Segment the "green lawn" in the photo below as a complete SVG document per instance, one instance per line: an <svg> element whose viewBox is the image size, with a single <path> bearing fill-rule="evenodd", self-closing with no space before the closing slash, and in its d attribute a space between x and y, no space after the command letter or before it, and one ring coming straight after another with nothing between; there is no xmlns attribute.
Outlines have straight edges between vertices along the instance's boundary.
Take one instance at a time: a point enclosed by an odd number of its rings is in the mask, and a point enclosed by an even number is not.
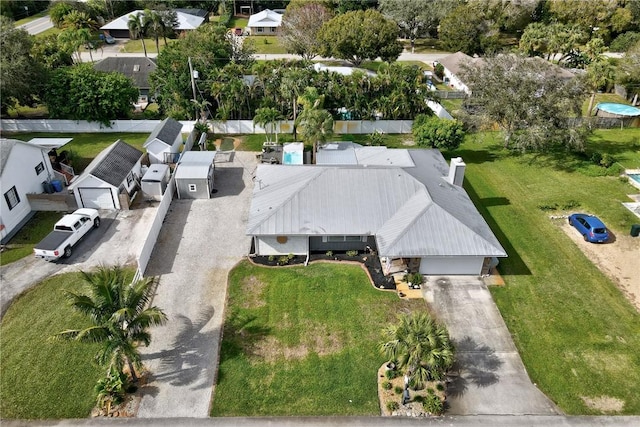
<svg viewBox="0 0 640 427"><path fill-rule="evenodd" d="M0 256L0 265L5 265L27 256L32 255L34 246L39 242L52 230L54 225L62 216L60 212L50 212L42 211L36 213L18 233L13 237L7 246L7 248Z"/></svg>
<svg viewBox="0 0 640 427"><path fill-rule="evenodd" d="M92 159L105 148L119 139L121 139L144 152L142 146L148 137L148 133L42 133L21 133L9 134L5 133L5 137L13 138L26 141L36 137L68 137L74 139L63 147L62 150L71 151L75 157L72 162L76 174L82 172Z"/></svg>
<svg viewBox="0 0 640 427"><path fill-rule="evenodd" d="M616 234L627 234L631 224L638 220L619 204L629 199L625 195L634 192L631 187L614 176L592 176L589 165L564 153L557 155L513 155L503 149L495 134L478 134L470 136L465 144L451 155L462 156L467 165L465 187L509 254L509 258L501 261L499 268L507 286L492 288L492 294L513 336L527 370L534 383L568 414L597 414L601 412L587 407L582 398L612 397L624 401L623 414L640 414L640 316L611 281L594 265L558 227L558 222L548 218L550 213L538 209L542 205L577 206L557 213L568 213L574 210L586 211L600 216ZM607 152L632 165L639 161L638 144L640 129L597 131L589 146Z"/></svg>
<svg viewBox="0 0 640 427"><path fill-rule="evenodd" d="M212 416L270 416L379 415L376 372L385 359L378 351L382 328L394 320L400 310L426 310L425 302L418 300L401 302L395 293L378 291L372 287L365 273L358 266L318 263L303 267L287 267L278 269L257 267L244 260L231 272L219 371L212 411Z"/></svg>
<svg viewBox="0 0 640 427"><path fill-rule="evenodd" d="M286 54L287 52L283 46L281 45L279 37L273 36L252 35L245 38L245 40L250 42L255 49L257 55L262 54Z"/></svg>
<svg viewBox="0 0 640 427"><path fill-rule="evenodd" d="M94 345L69 342L52 342L47 338L67 328L83 327L85 320L67 305L63 290L79 290L83 283L79 272L51 277L16 300L7 311L0 326L0 372L0 418L36 419L81 418L87 417L95 403L94 385L105 371L92 363L98 347Z"/></svg>
<svg viewBox="0 0 640 427"><path fill-rule="evenodd" d="M143 53L144 51L142 44L142 41L138 39L139 40L130 40L125 43L121 48L121 52L126 53ZM158 53L156 48L155 39L151 38L145 38L144 40L147 53ZM164 39L160 37L159 41L160 51L165 47ZM175 39L167 39L167 46L175 42Z"/></svg>
<svg viewBox="0 0 640 427"><path fill-rule="evenodd" d="M433 39L428 38L424 39L417 39L415 42L414 53L446 53L446 51L441 47L441 43L439 39ZM406 40L401 40L402 45L407 51L411 52L411 47L410 42L407 38Z"/></svg>

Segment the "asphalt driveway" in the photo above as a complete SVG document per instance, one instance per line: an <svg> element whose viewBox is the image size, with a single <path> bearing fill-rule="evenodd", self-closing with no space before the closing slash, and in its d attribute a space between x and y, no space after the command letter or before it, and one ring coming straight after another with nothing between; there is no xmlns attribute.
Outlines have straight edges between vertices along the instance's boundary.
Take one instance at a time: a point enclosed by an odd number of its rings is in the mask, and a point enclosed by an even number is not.
<svg viewBox="0 0 640 427"><path fill-rule="evenodd" d="M447 327L456 347L458 376L454 376L448 388L448 415L550 415L560 413L555 406L530 380L509 332L489 291L481 279L468 276L450 276L448 277L429 277L425 292L427 302L436 315Z"/></svg>
<svg viewBox="0 0 640 427"><path fill-rule="evenodd" d="M251 178L256 166L255 153L236 152L232 163L217 163L214 187L218 190L212 199L188 200L173 200L146 272L146 276L159 276L160 280L153 303L165 311L168 317L167 325L151 329L152 341L150 346L142 349L144 363L151 373L150 382L142 390L143 396L136 415L140 418L183 417L208 418L215 377L227 289L227 276L231 268L248 253L250 240L245 234L245 230L253 183Z"/></svg>

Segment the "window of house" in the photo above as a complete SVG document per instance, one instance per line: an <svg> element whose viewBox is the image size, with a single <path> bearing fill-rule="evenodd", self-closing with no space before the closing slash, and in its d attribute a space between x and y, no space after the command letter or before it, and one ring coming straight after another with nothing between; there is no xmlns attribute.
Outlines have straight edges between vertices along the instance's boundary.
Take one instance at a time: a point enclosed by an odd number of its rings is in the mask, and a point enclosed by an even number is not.
<svg viewBox="0 0 640 427"><path fill-rule="evenodd" d="M126 181L127 179L127 186L129 186L130 187L133 181L133 174L130 172L127 176Z"/></svg>
<svg viewBox="0 0 640 427"><path fill-rule="evenodd" d="M37 175L38 175L44 171L44 166L43 162L41 162L35 167L35 171Z"/></svg>
<svg viewBox="0 0 640 427"><path fill-rule="evenodd" d="M138 64L134 64L133 69L134 72L139 72L140 70L140 65Z"/></svg>
<svg viewBox="0 0 640 427"><path fill-rule="evenodd" d="M261 27L257 27L257 33L263 33L263 28Z"/></svg>
<svg viewBox="0 0 640 427"><path fill-rule="evenodd" d="M6 201L9 208L9 210L11 210L20 203L20 199L19 197L15 186L12 187L12 188L7 191L4 195Z"/></svg>
<svg viewBox="0 0 640 427"><path fill-rule="evenodd" d="M366 242L367 240L367 236L323 236L323 242Z"/></svg>
<svg viewBox="0 0 640 427"><path fill-rule="evenodd" d="M197 187L196 184L190 184L189 183L188 188L190 192L194 192L197 191Z"/></svg>

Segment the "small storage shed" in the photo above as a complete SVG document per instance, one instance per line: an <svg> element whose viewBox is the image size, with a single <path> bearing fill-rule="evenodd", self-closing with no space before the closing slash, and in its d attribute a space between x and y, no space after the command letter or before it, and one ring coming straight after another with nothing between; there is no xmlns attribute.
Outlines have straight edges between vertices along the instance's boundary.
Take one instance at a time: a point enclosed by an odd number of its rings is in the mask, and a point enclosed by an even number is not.
<svg viewBox="0 0 640 427"><path fill-rule="evenodd" d="M216 151L190 151L183 153L178 163L175 173L175 181L178 198L183 199L187 199L210 198L213 190L215 165L214 162Z"/></svg>
<svg viewBox="0 0 640 427"><path fill-rule="evenodd" d="M178 156L182 145L182 137L181 133L182 127L181 123L171 118L166 118L156 126L146 141L143 146L146 150L149 156L149 161L151 164L164 163L174 163Z"/></svg>
<svg viewBox="0 0 640 427"><path fill-rule="evenodd" d="M165 192L170 175L170 169L168 165L164 164L152 164L144 174L141 180L141 188L146 197L157 200L161 200L164 193Z"/></svg>

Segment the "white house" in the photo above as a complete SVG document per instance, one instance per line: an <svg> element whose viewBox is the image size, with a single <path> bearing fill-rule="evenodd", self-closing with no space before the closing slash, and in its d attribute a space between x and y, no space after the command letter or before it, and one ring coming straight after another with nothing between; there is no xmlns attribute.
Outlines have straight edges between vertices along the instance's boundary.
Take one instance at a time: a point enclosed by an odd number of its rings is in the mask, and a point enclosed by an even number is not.
<svg viewBox="0 0 640 427"><path fill-rule="evenodd" d="M474 58L461 52L456 52L456 53L448 55L440 59L439 62L444 68L444 81L451 86L456 89L464 92L470 95L470 90L462 80L460 77L460 73L464 67L470 67L481 66L484 61L480 58Z"/></svg>
<svg viewBox="0 0 640 427"><path fill-rule="evenodd" d="M182 144L182 124L171 118L166 118L156 126L146 141L143 146L149 155L149 160L151 164L164 163L174 163L181 150Z"/></svg>
<svg viewBox="0 0 640 427"><path fill-rule="evenodd" d="M87 167L84 172L73 181L68 187L74 194L78 206L99 209L122 209L119 196L122 193L130 194L137 188L141 175L141 158L143 154L140 150L127 144L123 140L118 140L100 153Z"/></svg>
<svg viewBox="0 0 640 427"><path fill-rule="evenodd" d="M0 205L0 241L5 244L28 220L31 216L31 206L26 196L30 193L44 193L43 183L48 182L56 178L48 153L49 149L14 139L0 139L0 190L3 195Z"/></svg>
<svg viewBox="0 0 640 427"><path fill-rule="evenodd" d="M249 17L248 25L249 31L251 35L275 35L282 22L282 15L274 11L266 9Z"/></svg>
<svg viewBox="0 0 640 427"><path fill-rule="evenodd" d="M207 12L200 9L175 9L177 21L173 29L177 32L183 33L187 31L194 30L207 21ZM115 38L130 38L130 31L128 25L130 17L140 15L144 16L144 10L135 10L119 17L99 28L104 32L108 33Z"/></svg>

